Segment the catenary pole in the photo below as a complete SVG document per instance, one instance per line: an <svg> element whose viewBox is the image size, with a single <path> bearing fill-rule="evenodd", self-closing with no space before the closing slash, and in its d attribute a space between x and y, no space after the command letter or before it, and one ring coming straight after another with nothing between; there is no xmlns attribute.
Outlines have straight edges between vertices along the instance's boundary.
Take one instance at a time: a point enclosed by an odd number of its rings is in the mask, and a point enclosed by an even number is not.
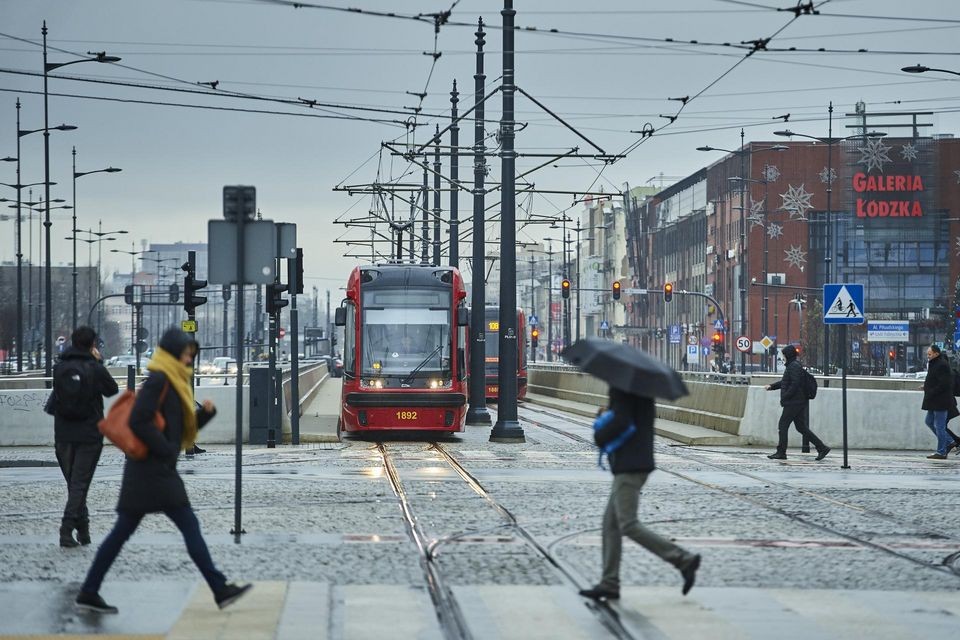
<svg viewBox="0 0 960 640"><path fill-rule="evenodd" d="M459 156L457 152L459 145L458 105L459 97L456 80L454 80L450 98L451 108L450 144L453 151L450 155L450 174L451 182L455 185L459 183ZM449 242L448 253L449 265L455 268L459 268L459 205L458 201L459 195L459 188L453 188L450 193L449 236Z"/></svg>
<svg viewBox="0 0 960 640"><path fill-rule="evenodd" d="M502 37L503 41L502 64L502 99L503 111L500 125L501 141L501 182L502 188L500 230L500 260L501 268L499 306L499 332L498 405L497 420L491 432L490 441L516 443L525 442L524 432L518 420L517 396L518 390L518 341L522 339L517 333L516 264L516 167L514 105L515 92L514 21L516 12L513 8L513 0L504 0Z"/></svg>

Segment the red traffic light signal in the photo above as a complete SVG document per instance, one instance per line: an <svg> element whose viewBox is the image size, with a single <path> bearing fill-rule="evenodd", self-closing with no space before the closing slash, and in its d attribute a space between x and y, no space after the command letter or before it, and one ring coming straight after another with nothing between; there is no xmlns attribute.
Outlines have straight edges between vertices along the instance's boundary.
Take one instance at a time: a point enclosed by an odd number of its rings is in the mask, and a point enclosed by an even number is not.
<svg viewBox="0 0 960 640"><path fill-rule="evenodd" d="M723 337L722 336L719 332L715 332L712 337L712 342L717 343L722 342Z"/></svg>
<svg viewBox="0 0 960 640"><path fill-rule="evenodd" d="M561 283L561 294L563 299L568 299L570 295L570 289L571 285L570 280L565 278Z"/></svg>
<svg viewBox="0 0 960 640"><path fill-rule="evenodd" d="M668 282L663 285L663 298L665 303L668 303L672 301L673 293L674 288L672 283Z"/></svg>
<svg viewBox="0 0 960 640"><path fill-rule="evenodd" d="M612 284L612 296L614 300L619 300L621 297L621 283L618 281L614 281Z"/></svg>

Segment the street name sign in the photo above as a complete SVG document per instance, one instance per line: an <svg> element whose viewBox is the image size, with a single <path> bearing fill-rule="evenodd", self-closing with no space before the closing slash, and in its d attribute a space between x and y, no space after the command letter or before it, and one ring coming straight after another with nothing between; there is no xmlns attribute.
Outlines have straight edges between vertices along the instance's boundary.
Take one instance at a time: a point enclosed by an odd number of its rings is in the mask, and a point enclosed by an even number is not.
<svg viewBox="0 0 960 640"><path fill-rule="evenodd" d="M887 342L909 342L909 321L867 321L867 339L870 341Z"/></svg>

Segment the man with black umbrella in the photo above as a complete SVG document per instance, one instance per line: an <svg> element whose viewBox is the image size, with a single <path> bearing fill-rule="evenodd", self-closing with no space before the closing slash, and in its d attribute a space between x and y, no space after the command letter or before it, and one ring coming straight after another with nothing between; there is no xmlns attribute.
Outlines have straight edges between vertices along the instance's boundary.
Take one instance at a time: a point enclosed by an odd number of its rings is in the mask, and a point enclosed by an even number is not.
<svg viewBox="0 0 960 640"><path fill-rule="evenodd" d="M640 493L650 474L655 468L653 448L655 410L654 395L674 399L687 394L685 385L674 370L646 354L626 345L590 339L580 341L563 352L564 358L609 383L609 406L613 417L594 432L595 442L608 456L613 482L603 521L602 547L603 571L601 581L594 587L580 591L580 595L594 599L618 599L620 595L619 569L622 552L622 537L626 536L678 569L683 577L682 593L686 595L694 585L702 557L684 549L642 525L637 518Z"/></svg>

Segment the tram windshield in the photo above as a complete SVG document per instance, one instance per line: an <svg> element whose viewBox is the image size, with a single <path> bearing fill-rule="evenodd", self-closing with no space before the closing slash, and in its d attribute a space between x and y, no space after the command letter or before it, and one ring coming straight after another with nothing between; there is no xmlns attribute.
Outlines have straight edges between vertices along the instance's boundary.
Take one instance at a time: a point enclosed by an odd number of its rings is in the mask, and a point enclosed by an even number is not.
<svg viewBox="0 0 960 640"><path fill-rule="evenodd" d="M451 331L451 291L439 289L376 289L364 292L362 347L362 376L402 376L431 377L450 377Z"/></svg>

